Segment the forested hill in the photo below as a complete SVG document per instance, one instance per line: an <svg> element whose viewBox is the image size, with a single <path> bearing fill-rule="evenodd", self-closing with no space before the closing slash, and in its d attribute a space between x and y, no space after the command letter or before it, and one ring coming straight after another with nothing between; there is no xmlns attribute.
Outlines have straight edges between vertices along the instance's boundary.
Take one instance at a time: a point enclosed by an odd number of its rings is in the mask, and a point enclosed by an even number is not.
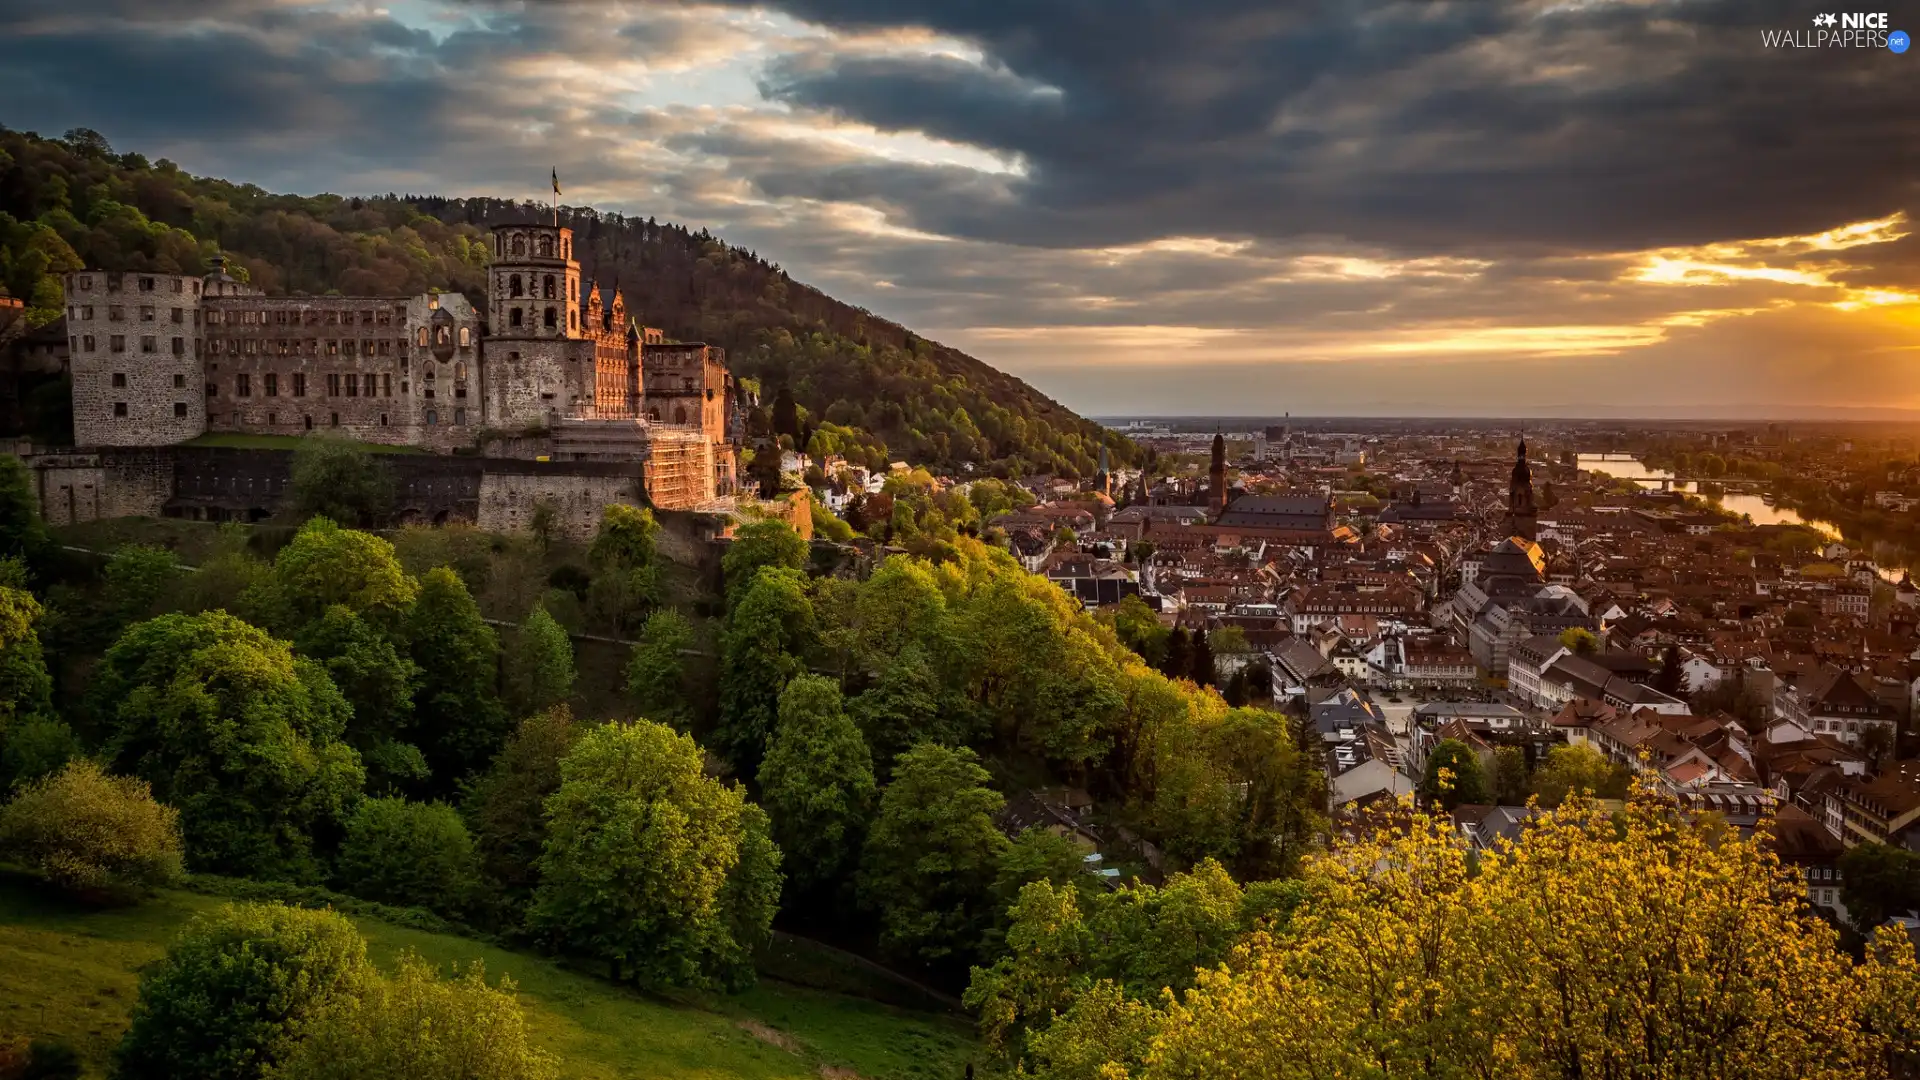
<svg viewBox="0 0 1920 1080"><path fill-rule="evenodd" d="M786 387L803 413L800 424L820 448L871 462L900 457L952 469L970 463L997 473L1092 473L1103 438L1116 466L1138 462L1138 447L1075 414L1018 379L792 279L782 269L701 230L585 209L562 208L562 223L573 228L583 268L605 286L618 282L630 310L671 337L727 347L736 374L759 380L767 404ZM543 219L550 210L488 198L296 196L188 174L169 161L116 152L97 134L80 130L52 140L0 128L0 289L28 302L30 323L59 317L59 271L82 266L203 273L213 255L224 252L268 293L402 294L434 288L462 291L480 300L488 257L486 230L496 223Z"/></svg>

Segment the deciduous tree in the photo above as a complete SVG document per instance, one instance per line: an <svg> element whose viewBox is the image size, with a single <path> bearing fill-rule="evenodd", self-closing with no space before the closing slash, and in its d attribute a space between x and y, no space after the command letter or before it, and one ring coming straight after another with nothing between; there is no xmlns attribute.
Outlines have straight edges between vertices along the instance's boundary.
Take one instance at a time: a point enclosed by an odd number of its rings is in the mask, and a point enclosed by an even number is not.
<svg viewBox="0 0 1920 1080"><path fill-rule="evenodd" d="M838 883L855 861L876 792L870 757L859 730L846 715L838 683L822 676L800 675L790 682L780 696L778 721L759 775L763 802L772 822L773 838L785 855L796 890L802 893Z"/></svg>
<svg viewBox="0 0 1920 1080"><path fill-rule="evenodd" d="M412 660L420 670L420 688L416 696L416 738L439 785L443 787L487 763L508 731L506 713L496 693L498 642L461 579L448 567L431 569L422 579L419 596L407 620L406 635Z"/></svg>
<svg viewBox="0 0 1920 1080"><path fill-rule="evenodd" d="M971 750L922 743L897 758L893 779L885 788L865 846L858 884L863 903L880 916L882 945L895 954L931 962L970 957L995 918L993 884L1007 841L992 820L1004 806L1004 799L990 787L990 777Z"/></svg>
<svg viewBox="0 0 1920 1080"><path fill-rule="evenodd" d="M536 604L515 632L512 646L506 654L506 670L509 702L516 715L528 715L564 703L571 694L575 677L574 658L571 642L566 632L541 605Z"/></svg>
<svg viewBox="0 0 1920 1080"><path fill-rule="evenodd" d="M802 571L806 567L807 545L793 529L782 521L766 520L741 526L728 546L721 564L729 601L736 600L761 568L771 567Z"/></svg>
<svg viewBox="0 0 1920 1080"><path fill-rule="evenodd" d="M755 776L777 717L779 696L790 679L805 670L801 655L813 637L814 619L801 573L788 567L771 567L759 571L731 605L722 637L720 718L712 739L741 777Z"/></svg>
<svg viewBox="0 0 1920 1080"><path fill-rule="evenodd" d="M347 823L335 870L336 881L344 891L366 899L403 906L418 906L456 917L466 909L477 883L477 856L465 824L454 809L442 803L418 803L393 797L364 799Z"/></svg>
<svg viewBox="0 0 1920 1080"><path fill-rule="evenodd" d="M526 906L538 881L537 865L547 836L545 800L561 787L561 762L583 730L564 705L523 719L486 770L467 792L464 809L480 860L482 874L496 892L495 901L516 914Z"/></svg>
<svg viewBox="0 0 1920 1080"><path fill-rule="evenodd" d="M94 761L69 762L60 772L29 784L0 813L0 851L10 860L38 871L57 887L88 899L124 901L137 899L151 889L175 883L182 873L182 849L176 811L153 801L148 784L132 778L108 776Z"/></svg>
<svg viewBox="0 0 1920 1080"><path fill-rule="evenodd" d="M640 716L683 729L691 722L693 712L687 677L687 659L681 652L692 647L694 638L692 626L684 616L672 608L660 608L649 615L634 646L626 672L628 695Z"/></svg>
<svg viewBox="0 0 1920 1080"><path fill-rule="evenodd" d="M1477 754L1465 743L1455 739L1442 739L1428 755L1420 789L1422 797L1432 805L1449 810L1463 804L1486 804L1490 798L1484 772Z"/></svg>

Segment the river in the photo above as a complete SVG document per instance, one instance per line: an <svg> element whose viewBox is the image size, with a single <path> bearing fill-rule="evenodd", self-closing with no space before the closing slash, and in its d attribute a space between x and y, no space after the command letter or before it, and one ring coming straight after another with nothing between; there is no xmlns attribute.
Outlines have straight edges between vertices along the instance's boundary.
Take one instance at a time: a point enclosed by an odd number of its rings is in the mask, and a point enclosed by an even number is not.
<svg viewBox="0 0 1920 1080"><path fill-rule="evenodd" d="M1703 496L1729 512L1746 515L1757 525L1805 524L1834 540L1843 539L1839 528L1829 522L1817 519L1805 519L1789 508L1771 505L1758 495L1729 491L1717 497ZM1605 473L1616 478L1632 480L1647 488L1658 488L1662 480L1672 478L1675 474L1668 470L1649 468L1638 460L1627 455L1582 453L1577 455L1577 468L1586 471ZM1673 485L1679 490L1696 494L1694 483Z"/></svg>

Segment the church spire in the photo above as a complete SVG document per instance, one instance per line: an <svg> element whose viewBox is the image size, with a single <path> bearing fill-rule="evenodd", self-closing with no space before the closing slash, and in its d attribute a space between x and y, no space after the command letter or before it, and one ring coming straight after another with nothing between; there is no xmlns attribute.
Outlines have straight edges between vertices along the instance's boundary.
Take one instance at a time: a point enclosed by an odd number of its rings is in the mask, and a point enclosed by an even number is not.
<svg viewBox="0 0 1920 1080"><path fill-rule="evenodd" d="M1212 443L1211 456L1209 503L1216 517L1225 513L1227 505L1225 442L1222 434L1216 433Z"/></svg>
<svg viewBox="0 0 1920 1080"><path fill-rule="evenodd" d="M1509 535L1531 541L1536 539L1537 530L1535 501L1524 434L1518 442L1509 488L1509 509L1507 525Z"/></svg>

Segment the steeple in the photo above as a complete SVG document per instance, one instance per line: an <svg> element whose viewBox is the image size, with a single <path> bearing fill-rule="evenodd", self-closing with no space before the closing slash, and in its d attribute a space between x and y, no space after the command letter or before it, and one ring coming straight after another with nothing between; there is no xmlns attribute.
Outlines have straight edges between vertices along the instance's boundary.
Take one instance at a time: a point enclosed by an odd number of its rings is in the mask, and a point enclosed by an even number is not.
<svg viewBox="0 0 1920 1080"><path fill-rule="evenodd" d="M1211 455L1209 504L1216 518L1225 513L1227 502L1225 445L1223 435L1217 432L1212 442Z"/></svg>
<svg viewBox="0 0 1920 1080"><path fill-rule="evenodd" d="M1527 455L1526 443L1523 436L1518 443L1509 488L1508 535L1532 541L1536 539L1537 530L1535 501Z"/></svg>
<svg viewBox="0 0 1920 1080"><path fill-rule="evenodd" d="M1104 442L1100 446L1095 480L1096 490L1104 494L1111 494L1111 483L1108 448Z"/></svg>

